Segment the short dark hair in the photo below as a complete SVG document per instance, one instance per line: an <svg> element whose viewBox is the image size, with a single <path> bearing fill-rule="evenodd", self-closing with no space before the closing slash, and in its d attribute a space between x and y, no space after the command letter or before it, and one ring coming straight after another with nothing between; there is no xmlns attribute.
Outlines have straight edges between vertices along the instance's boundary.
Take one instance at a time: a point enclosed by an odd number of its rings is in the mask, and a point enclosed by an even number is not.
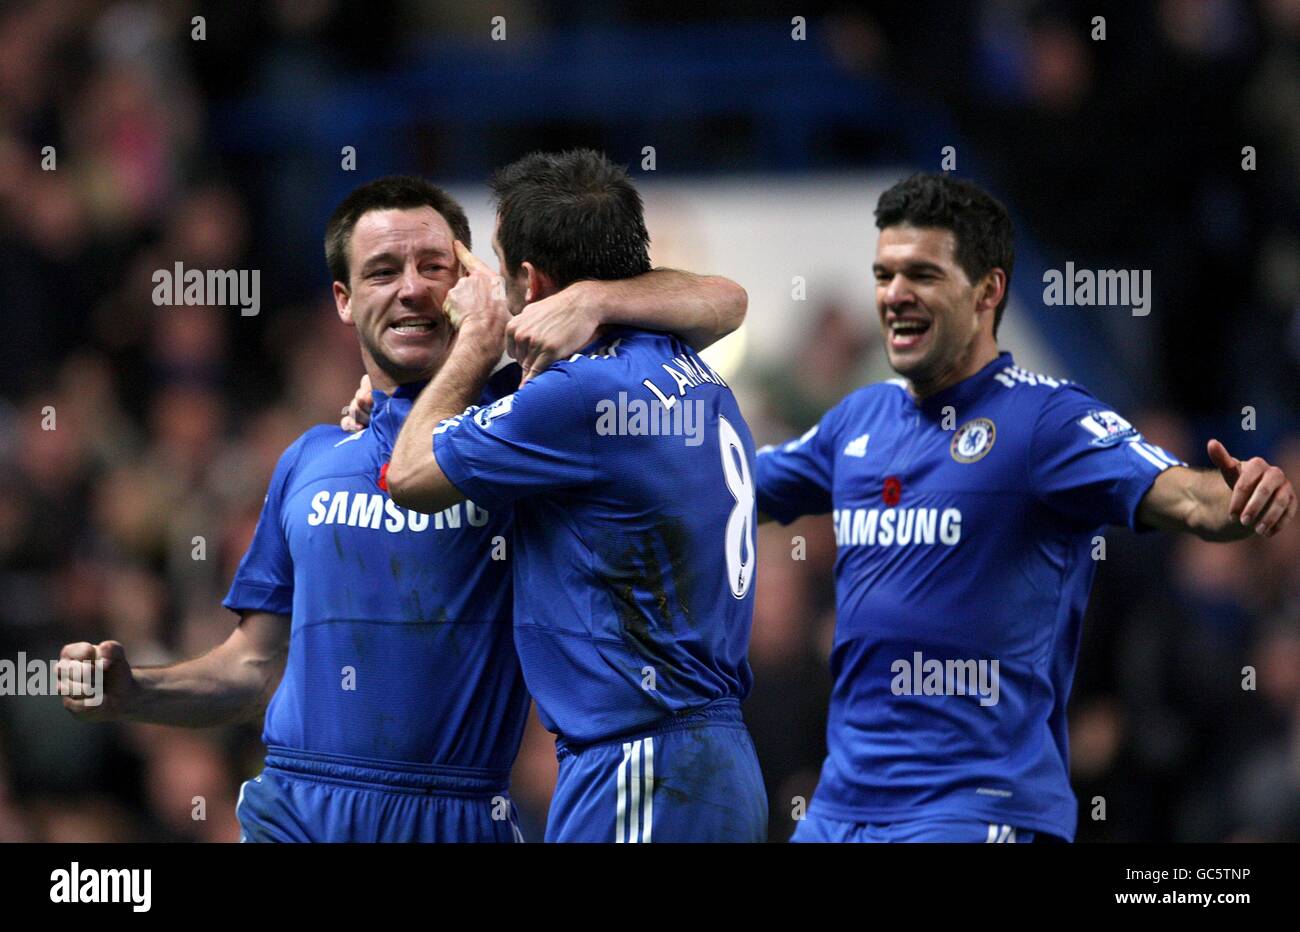
<svg viewBox="0 0 1300 932"><path fill-rule="evenodd" d="M956 261L973 284L994 268L1001 268L1007 276L1007 291L995 309L994 330L995 336L1006 305L1014 262L1013 227L1009 214L1003 205L976 184L944 174L918 173L894 185L881 195L875 213L877 229L900 225L949 229L954 235Z"/></svg>
<svg viewBox="0 0 1300 932"><path fill-rule="evenodd" d="M472 247L470 227L464 209L449 193L421 178L415 176L396 175L382 177L357 187L334 210L326 226L324 243L326 259L334 281L348 282L350 240L354 227L364 214L374 210L411 209L427 206L437 211L447 222L456 238L468 248Z"/></svg>
<svg viewBox="0 0 1300 932"><path fill-rule="evenodd" d="M534 152L497 171L490 183L499 216L497 238L507 272L515 274L525 259L547 274L559 289L581 279L611 280L628 278L650 271L649 237L644 220L643 204L625 169L595 150L581 149L558 153Z"/></svg>

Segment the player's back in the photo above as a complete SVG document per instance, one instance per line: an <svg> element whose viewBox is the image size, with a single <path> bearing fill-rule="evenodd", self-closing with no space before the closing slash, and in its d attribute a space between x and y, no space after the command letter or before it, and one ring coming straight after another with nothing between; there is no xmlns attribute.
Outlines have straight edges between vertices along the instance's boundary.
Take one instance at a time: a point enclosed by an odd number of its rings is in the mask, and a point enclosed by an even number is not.
<svg viewBox="0 0 1300 932"><path fill-rule="evenodd" d="M752 619L756 513L752 482L754 445L733 394L723 379L680 340L664 334L620 328L580 354L550 368L508 399L443 423L434 440L439 466L461 492L491 508L515 504L515 636L521 665L544 724L559 735L560 778L552 804L547 840L648 841L654 836L685 840L761 840L766 830L766 803L758 767L739 709L753 679L746 656Z"/></svg>
<svg viewBox="0 0 1300 932"><path fill-rule="evenodd" d="M584 416L591 466L590 483L521 501L517 507L518 561L516 579L526 611L517 618L516 641L539 706L566 738L581 743L636 730L669 716L720 698L744 699L752 682L746 656L752 619L755 514L752 486L753 441L731 391L721 377L675 336L641 331L620 331L590 352L560 364L550 379L571 379ZM574 578L560 587L553 580Z"/></svg>

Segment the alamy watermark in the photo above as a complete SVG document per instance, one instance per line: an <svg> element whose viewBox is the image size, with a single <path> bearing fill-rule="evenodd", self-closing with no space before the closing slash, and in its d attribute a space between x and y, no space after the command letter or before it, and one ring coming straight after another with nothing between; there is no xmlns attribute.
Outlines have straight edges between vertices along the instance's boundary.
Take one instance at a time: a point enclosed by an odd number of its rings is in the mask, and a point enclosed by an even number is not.
<svg viewBox="0 0 1300 932"><path fill-rule="evenodd" d="M18 652L16 660L0 657L0 696L49 696L60 695L83 699L87 707L98 707L103 701L103 660L87 661L28 659L26 652Z"/></svg>
<svg viewBox="0 0 1300 932"><path fill-rule="evenodd" d="M156 269L150 278L155 287L151 296L155 306L239 306L242 316L256 316L260 310L260 269L218 270L184 269L183 263L177 261L171 269Z"/></svg>
<svg viewBox="0 0 1300 932"><path fill-rule="evenodd" d="M629 398L628 392L619 392L617 399L602 399L596 403L597 420L596 431L599 436L685 436L685 446L694 447L702 444L707 413L706 403L700 399L673 399L677 402L668 407L656 399Z"/></svg>
<svg viewBox="0 0 1300 932"><path fill-rule="evenodd" d="M895 675L891 682L891 692L895 695L935 696L978 696L980 706L994 706L999 701L1000 689L999 661L983 659L925 659L920 651L915 651L911 659L900 658L892 662L890 669Z"/></svg>
<svg viewBox="0 0 1300 932"><path fill-rule="evenodd" d="M1067 262L1064 270L1050 269L1043 273L1043 302L1049 306L1083 306L1130 307L1133 316L1147 316L1151 309L1151 270L1076 269L1073 262Z"/></svg>
<svg viewBox="0 0 1300 932"><path fill-rule="evenodd" d="M55 903L76 904L92 904L115 903L130 904L134 913L148 912L151 907L152 869L105 869L83 868L74 860L67 869L56 869L51 874L50 900Z"/></svg>

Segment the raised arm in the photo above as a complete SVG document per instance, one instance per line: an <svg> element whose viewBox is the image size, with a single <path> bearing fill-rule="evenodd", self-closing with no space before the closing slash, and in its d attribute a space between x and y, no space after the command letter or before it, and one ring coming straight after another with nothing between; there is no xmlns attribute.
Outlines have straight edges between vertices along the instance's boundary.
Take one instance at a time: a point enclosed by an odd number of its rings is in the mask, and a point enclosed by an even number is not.
<svg viewBox="0 0 1300 932"><path fill-rule="evenodd" d="M1142 523L1159 529L1187 531L1209 541L1228 541L1244 539L1255 533L1269 538L1297 513L1297 498L1291 483L1279 468L1258 457L1243 462L1234 458L1218 440L1211 440L1207 446L1208 453L1217 470L1197 470L1181 467L1168 468L1157 478L1139 505L1138 518Z"/></svg>
<svg viewBox="0 0 1300 932"><path fill-rule="evenodd" d="M744 321L749 296L739 284L720 276L704 276L672 269L657 269L633 278L610 281L583 280L572 284L555 294L527 306L507 327L507 352L522 365L524 382L594 341L601 325L623 325L674 333L698 351L736 330Z"/></svg>
<svg viewBox="0 0 1300 932"><path fill-rule="evenodd" d="M160 724L199 727L255 720L261 716L281 679L287 657L291 624L288 616L249 611L225 642L202 656L164 667L132 668L119 641L105 641L96 645L85 642L66 645L61 651L59 667L60 690L64 707L77 718L88 721L122 720ZM74 682L90 684L99 681L102 685L99 695L87 696L71 687ZM95 664L102 664L102 674L90 673Z"/></svg>

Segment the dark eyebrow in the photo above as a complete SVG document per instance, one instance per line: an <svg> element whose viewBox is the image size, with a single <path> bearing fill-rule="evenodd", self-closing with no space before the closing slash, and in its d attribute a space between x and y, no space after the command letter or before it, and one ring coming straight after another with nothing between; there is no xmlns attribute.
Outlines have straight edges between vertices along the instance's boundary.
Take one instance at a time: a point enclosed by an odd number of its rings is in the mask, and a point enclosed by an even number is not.
<svg viewBox="0 0 1300 932"><path fill-rule="evenodd" d="M929 272L939 274L945 274L944 268L937 264L924 260L914 260L905 263L903 267L903 273L911 275L924 272ZM873 274L879 274L882 272L888 272L889 270L879 263L873 263Z"/></svg>
<svg viewBox="0 0 1300 932"><path fill-rule="evenodd" d="M403 259L395 253L386 251L367 257L363 262L362 269L367 269L375 265L387 262L400 265ZM444 249L437 247L432 247L420 251L418 255L422 258L429 257L448 259L452 253Z"/></svg>
<svg viewBox="0 0 1300 932"><path fill-rule="evenodd" d="M400 263L400 259L396 254L389 252L383 252L367 257L363 263L362 268L368 268L375 265L383 263Z"/></svg>

